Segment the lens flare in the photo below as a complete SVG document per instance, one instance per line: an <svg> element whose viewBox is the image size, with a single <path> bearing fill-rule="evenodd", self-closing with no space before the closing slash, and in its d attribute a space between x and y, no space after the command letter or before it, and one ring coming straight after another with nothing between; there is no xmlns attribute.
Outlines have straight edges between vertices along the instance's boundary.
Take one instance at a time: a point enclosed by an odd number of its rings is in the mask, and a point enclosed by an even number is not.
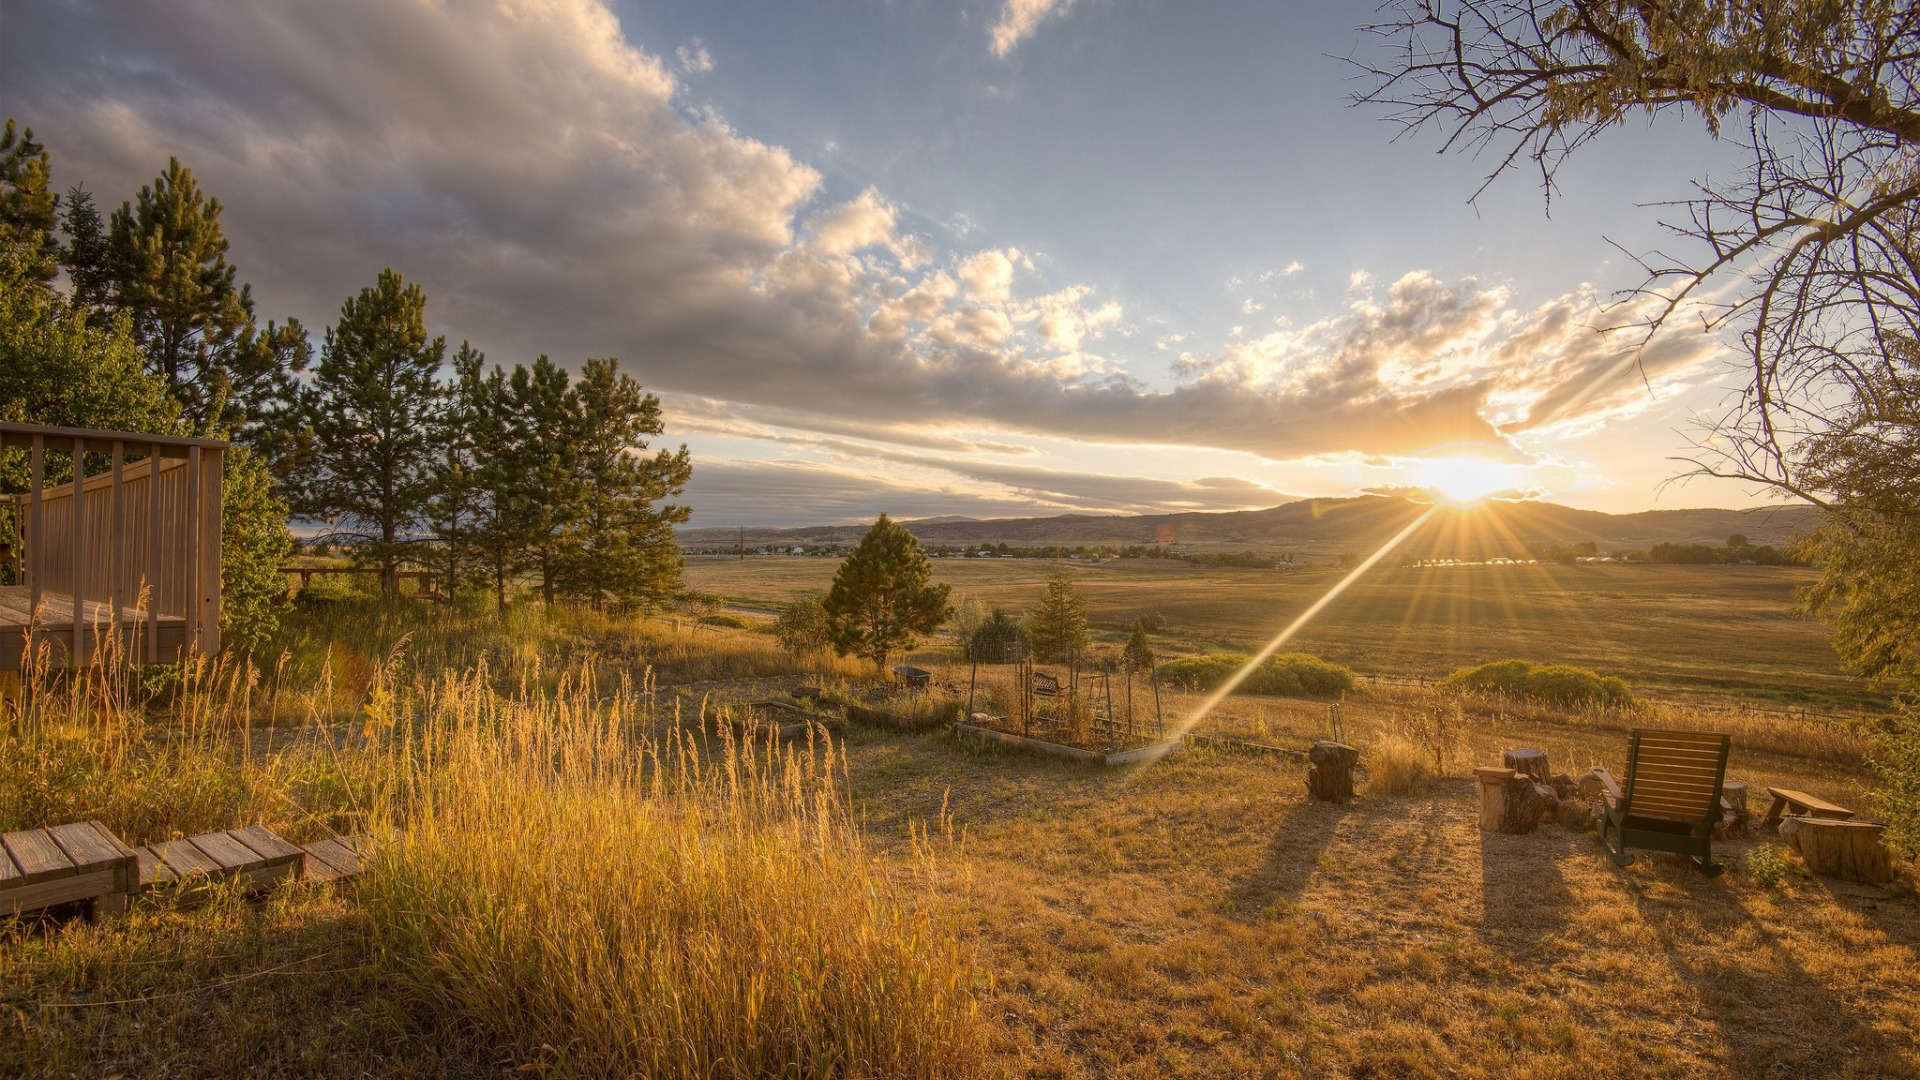
<svg viewBox="0 0 1920 1080"><path fill-rule="evenodd" d="M1440 510L1438 505L1429 508L1339 581L1269 642L1240 669L1202 702L1192 713L1176 724L1172 738L1177 739L1184 736L1285 643L1344 592L1348 587L1409 538Z"/></svg>

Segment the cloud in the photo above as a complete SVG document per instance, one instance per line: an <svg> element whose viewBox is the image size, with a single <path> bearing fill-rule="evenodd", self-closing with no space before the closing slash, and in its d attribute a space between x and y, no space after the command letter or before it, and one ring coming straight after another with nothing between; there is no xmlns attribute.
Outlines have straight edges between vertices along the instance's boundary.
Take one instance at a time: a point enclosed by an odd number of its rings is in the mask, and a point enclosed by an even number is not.
<svg viewBox="0 0 1920 1080"><path fill-rule="evenodd" d="M1604 303L1586 291L1520 311L1503 285L1413 272L1384 287L1357 271L1339 309L1314 322L1236 336L1210 353L1190 343L1150 384L1109 349L1125 348L1126 303L1083 284L1045 280L1045 263L1014 247L944 251L902 228L910 213L880 191L828 192L815 169L687 101L675 65L629 42L611 11L593 0L506 0L482 5L366 0L239 4L75 2L43 7L0 34L0 93L53 150L56 184L84 183L108 206L128 197L177 154L224 203L233 256L267 316L296 313L317 327L388 264L425 286L434 329L472 340L497 361L617 355L649 386L688 399L731 401L742 416L812 416L810 431L861 432L909 446L913 430L1017 433L1087 441L1247 451L1274 460L1344 452L1398 456L1446 442L1500 443L1517 433L1565 429L1636 408L1647 392L1620 339L1595 333ZM1648 381L1668 387L1697 370L1708 346L1675 333L1640 355ZM1013 2L1002 14L1014 42L1065 4ZM1155 347L1184 343L1185 332L1159 335Z"/></svg>
<svg viewBox="0 0 1920 1080"><path fill-rule="evenodd" d="M678 67L681 72L688 74L703 74L713 70L714 62L702 39L696 36L687 44L678 47L675 52Z"/></svg>
<svg viewBox="0 0 1920 1080"><path fill-rule="evenodd" d="M1005 0L999 19L990 31L991 46L995 56L1006 57L1024 40L1032 35L1043 22L1062 17L1076 0Z"/></svg>

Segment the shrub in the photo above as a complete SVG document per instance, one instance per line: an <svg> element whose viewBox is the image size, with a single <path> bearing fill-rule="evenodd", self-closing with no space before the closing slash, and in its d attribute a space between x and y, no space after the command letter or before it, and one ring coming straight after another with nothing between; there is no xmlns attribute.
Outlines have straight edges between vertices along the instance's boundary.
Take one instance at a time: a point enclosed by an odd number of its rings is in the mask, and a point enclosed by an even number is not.
<svg viewBox="0 0 1920 1080"><path fill-rule="evenodd" d="M1627 684L1619 678L1602 676L1590 670L1566 665L1538 665L1522 660L1508 659L1454 672L1437 684L1436 690L1449 693L1500 694L1564 706L1598 705L1620 707L1636 704Z"/></svg>
<svg viewBox="0 0 1920 1080"><path fill-rule="evenodd" d="M1350 669L1307 654L1281 654L1268 658L1236 688L1237 692L1262 695L1331 697L1350 692L1356 684ZM1199 690L1210 690L1219 687L1248 664L1251 658L1242 654L1217 653L1165 661L1158 666L1159 677L1173 684Z"/></svg>
<svg viewBox="0 0 1920 1080"><path fill-rule="evenodd" d="M748 629L754 625L749 621L741 617L728 614L716 614L703 617L699 620L700 624L704 625L737 629Z"/></svg>
<svg viewBox="0 0 1920 1080"><path fill-rule="evenodd" d="M1369 788L1386 794L1403 795L1424 793L1434 776L1429 753L1405 734L1387 733L1366 745L1365 761Z"/></svg>

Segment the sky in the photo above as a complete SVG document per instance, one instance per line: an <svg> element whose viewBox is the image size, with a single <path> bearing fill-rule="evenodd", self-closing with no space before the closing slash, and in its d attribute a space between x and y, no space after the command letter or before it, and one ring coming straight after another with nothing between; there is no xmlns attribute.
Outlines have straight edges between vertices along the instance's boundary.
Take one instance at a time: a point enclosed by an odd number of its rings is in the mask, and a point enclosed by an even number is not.
<svg viewBox="0 0 1920 1080"><path fill-rule="evenodd" d="M1686 318L1639 350L1621 294L1643 280L1631 253L1667 244L1657 204L1686 197L1693 179L1737 170L1738 153L1683 117L1611 130L1562 169L1550 209L1536 177L1517 171L1479 190L1492 161L1442 152L1435 133L1403 134L1380 108L1351 103L1385 47L1360 28L1377 15L1371 2L1104 0L607 0L253 0L0 0L0 105L51 149L56 186L82 185L115 207L179 157L222 204L232 258L264 318L298 317L318 337L345 301L390 265L427 291L429 328L505 364L611 355L664 402L668 444L692 449L692 526L790 525L898 518L1251 509L1296 499L1459 483L1531 491L1568 505L1611 511L1758 504L1759 494L1728 481L1680 480L1700 429L1739 383L1732 352Z"/></svg>

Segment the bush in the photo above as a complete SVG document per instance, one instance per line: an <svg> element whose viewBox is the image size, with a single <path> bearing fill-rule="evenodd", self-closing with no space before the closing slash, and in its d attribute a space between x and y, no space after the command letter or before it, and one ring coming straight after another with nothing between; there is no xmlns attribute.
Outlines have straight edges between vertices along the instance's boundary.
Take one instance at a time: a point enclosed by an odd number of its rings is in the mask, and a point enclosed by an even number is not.
<svg viewBox="0 0 1920 1080"><path fill-rule="evenodd" d="M1332 697L1352 691L1355 685L1354 677L1349 669L1306 654L1281 654L1268 658L1236 688L1236 692L1262 695ZM1249 663L1251 657L1241 654L1216 653L1167 661L1158 666L1159 677L1173 684L1197 690L1209 690L1219 687Z"/></svg>
<svg viewBox="0 0 1920 1080"><path fill-rule="evenodd" d="M716 614L703 617L698 622L703 625L739 629L748 629L754 625L749 621L741 617L727 614Z"/></svg>
<svg viewBox="0 0 1920 1080"><path fill-rule="evenodd" d="M1430 754L1405 734L1388 733L1366 745L1365 761L1369 790L1394 795L1424 794L1435 775L1430 760Z"/></svg>
<svg viewBox="0 0 1920 1080"><path fill-rule="evenodd" d="M1590 670L1566 665L1538 665L1522 660L1508 659L1454 672L1437 684L1436 689L1446 693L1500 694L1512 697L1532 699L1547 704L1566 706L1596 705L1622 707L1636 703L1626 683L1619 678L1602 676Z"/></svg>

